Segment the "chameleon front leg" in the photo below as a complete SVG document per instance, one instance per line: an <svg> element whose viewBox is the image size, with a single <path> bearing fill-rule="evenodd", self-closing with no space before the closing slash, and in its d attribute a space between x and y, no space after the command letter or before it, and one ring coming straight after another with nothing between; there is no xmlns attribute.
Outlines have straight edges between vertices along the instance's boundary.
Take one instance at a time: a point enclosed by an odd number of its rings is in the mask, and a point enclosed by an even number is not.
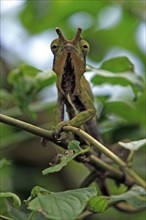
<svg viewBox="0 0 146 220"><path fill-rule="evenodd" d="M59 136L59 135L63 129L63 127L69 125L69 126L80 127L83 125L89 120L94 117L96 113L95 109L89 109L87 110L86 110L82 112L81 112L74 116L71 120L67 121L62 121L59 123L57 125L55 129L55 135L58 136Z"/></svg>
<svg viewBox="0 0 146 220"><path fill-rule="evenodd" d="M68 110L67 108L70 118L72 118L68 121L62 121L57 125L55 130L56 134L58 134L62 131L64 126L70 125L76 127L80 127L90 120L91 119L96 115L96 110L92 100L88 95L86 91L86 89L83 93L86 98L85 102L83 103L85 104L81 103L79 109L83 104L85 109L79 112L78 113L78 109L76 109L76 105L78 101L77 100L76 104L71 101L71 99L68 99L69 102L71 107ZM83 97L82 92L78 98L75 99L79 100L83 100L82 95ZM74 111L75 116L70 115L71 111Z"/></svg>
<svg viewBox="0 0 146 220"><path fill-rule="evenodd" d="M88 109L84 111L77 114L74 118L69 121L69 122L72 126L79 127L83 125L92 118L96 115L96 110L93 108L89 108L91 109Z"/></svg>

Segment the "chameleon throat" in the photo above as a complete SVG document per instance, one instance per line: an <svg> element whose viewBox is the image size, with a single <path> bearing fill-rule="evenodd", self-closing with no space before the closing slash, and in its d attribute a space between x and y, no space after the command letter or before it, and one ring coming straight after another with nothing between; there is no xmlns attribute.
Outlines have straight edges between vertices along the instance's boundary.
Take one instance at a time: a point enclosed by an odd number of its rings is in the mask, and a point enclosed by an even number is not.
<svg viewBox="0 0 146 220"><path fill-rule="evenodd" d="M64 72L62 78L61 86L66 95L66 98L69 94L69 97L73 97L70 99L70 103L67 99L65 102L71 119L72 118L75 116L77 110L77 112L80 112L85 111L86 109L84 105L80 99L78 95L73 95L73 93L75 89L75 78L74 67L72 65L70 54L68 54L67 57L64 69Z"/></svg>
<svg viewBox="0 0 146 220"><path fill-rule="evenodd" d="M67 57L66 62L64 68L64 72L62 78L61 86L63 90L66 94L69 93L67 94L72 94L74 92L75 86L75 80L74 67L72 65L70 54L68 54Z"/></svg>

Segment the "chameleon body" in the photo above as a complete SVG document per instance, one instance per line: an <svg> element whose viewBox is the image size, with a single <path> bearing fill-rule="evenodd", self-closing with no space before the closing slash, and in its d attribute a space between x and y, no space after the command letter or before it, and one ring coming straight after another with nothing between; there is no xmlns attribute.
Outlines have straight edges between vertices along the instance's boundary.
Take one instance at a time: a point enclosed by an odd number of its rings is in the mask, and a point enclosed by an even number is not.
<svg viewBox="0 0 146 220"><path fill-rule="evenodd" d="M72 40L67 40L64 36L59 28L55 28L58 35L58 38L54 40L51 44L51 49L54 55L53 65L53 69L57 76L57 81L56 83L58 91L58 103L57 101L58 109L58 123L55 131L59 134L62 130L65 125L70 125L83 128L84 130L96 139L100 141L100 137L98 133L98 128L96 120L96 111L93 100L93 96L88 82L83 75L86 70L86 56L89 50L89 45L86 41L82 39L81 35L82 29L79 27L75 36ZM64 109L65 105L69 116L69 122L64 121Z"/></svg>

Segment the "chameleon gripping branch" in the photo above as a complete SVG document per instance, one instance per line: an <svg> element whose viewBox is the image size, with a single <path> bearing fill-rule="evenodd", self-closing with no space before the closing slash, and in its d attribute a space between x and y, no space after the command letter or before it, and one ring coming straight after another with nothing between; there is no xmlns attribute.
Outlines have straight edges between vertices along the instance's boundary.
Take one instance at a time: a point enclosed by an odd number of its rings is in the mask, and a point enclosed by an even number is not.
<svg viewBox="0 0 146 220"><path fill-rule="evenodd" d="M104 146L101 142L98 126L96 118L96 110L94 104L92 92L88 81L84 78L84 73L86 70L86 57L88 53L90 48L88 42L84 40L81 36L82 29L78 28L74 38L71 40L67 40L64 36L61 30L57 27L56 31L59 37L51 42L51 49L54 55L53 69L57 76L57 81L56 83L58 92L57 109L57 123L55 131L48 131L43 129L21 121L4 115L0 115L0 121L6 124L11 125L34 134L52 141L62 147L67 148L67 142L65 143L61 136L63 131L73 133L78 140L84 145L90 143L93 148L94 154L89 155L90 159L88 163L97 170L99 168L104 172L109 173L109 176L116 180L122 180L125 173L132 178L133 181L146 189L146 183L138 174L116 155ZM115 162L119 166L118 169L108 163L104 161L100 158L98 158L97 151L104 154ZM65 105L69 116L69 121L64 121L64 109ZM60 142L58 143L59 138Z"/></svg>
<svg viewBox="0 0 146 220"><path fill-rule="evenodd" d="M58 38L52 41L51 45L51 49L54 55L53 69L57 76L56 84L58 93L57 109L57 113L58 117L55 131L56 133L56 137L59 137L64 126L69 125L76 127L82 127L83 129L97 140L101 141L101 139L96 119L96 110L94 104L92 92L89 83L85 78L84 73L86 70L86 57L88 53L90 48L88 42L81 37L82 28L78 28L76 34L72 40L67 40L64 36L62 32L59 28L55 28L58 35ZM69 116L69 121L64 121L64 107L65 105Z"/></svg>

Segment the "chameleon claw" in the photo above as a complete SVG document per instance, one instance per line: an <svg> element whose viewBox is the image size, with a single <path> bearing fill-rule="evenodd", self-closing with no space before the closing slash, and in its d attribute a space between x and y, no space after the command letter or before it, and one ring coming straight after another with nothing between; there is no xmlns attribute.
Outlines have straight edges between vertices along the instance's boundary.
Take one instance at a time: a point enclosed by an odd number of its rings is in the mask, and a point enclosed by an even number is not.
<svg viewBox="0 0 146 220"><path fill-rule="evenodd" d="M58 143L62 143L60 142L64 140L67 138L67 134L64 132L62 132L58 135L54 135L55 138Z"/></svg>
<svg viewBox="0 0 146 220"><path fill-rule="evenodd" d="M63 132L63 127L68 125L71 123L63 121L59 123L56 127L54 133L54 138L58 141L56 142L60 142L65 139L66 139L66 135L67 136L65 132Z"/></svg>
<svg viewBox="0 0 146 220"><path fill-rule="evenodd" d="M54 133L54 137L59 144L61 141L61 137L60 133L59 133L55 131Z"/></svg>

